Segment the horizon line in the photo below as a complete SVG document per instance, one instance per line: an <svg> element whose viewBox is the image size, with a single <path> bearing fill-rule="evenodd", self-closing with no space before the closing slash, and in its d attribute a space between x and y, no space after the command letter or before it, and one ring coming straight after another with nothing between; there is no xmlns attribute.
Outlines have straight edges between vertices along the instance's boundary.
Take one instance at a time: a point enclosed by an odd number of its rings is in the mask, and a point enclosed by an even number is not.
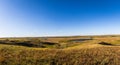
<svg viewBox="0 0 120 65"><path fill-rule="evenodd" d="M1 38L35 38L33 37L38 38L36 37L40 38L39 37L41 38L44 37L42 38L47 37L47 38L54 37L52 38L57 37L55 38L59 37L57 38L62 37L73 37L86 36L110 36L114 35L112 36L120 35L120 34L96 34L92 35L54 35L42 36L10 36L6 37L8 36L2 37L0 37Z"/></svg>

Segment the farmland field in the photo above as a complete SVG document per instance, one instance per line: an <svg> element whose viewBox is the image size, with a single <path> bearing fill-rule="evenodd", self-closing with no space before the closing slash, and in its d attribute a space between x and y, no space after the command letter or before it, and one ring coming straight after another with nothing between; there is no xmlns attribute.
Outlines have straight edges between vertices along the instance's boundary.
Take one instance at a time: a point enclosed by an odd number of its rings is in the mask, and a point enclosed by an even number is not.
<svg viewBox="0 0 120 65"><path fill-rule="evenodd" d="M120 65L120 36L118 35L106 35L102 36L80 36L62 37L35 37L17 38L0 38L0 65Z"/></svg>

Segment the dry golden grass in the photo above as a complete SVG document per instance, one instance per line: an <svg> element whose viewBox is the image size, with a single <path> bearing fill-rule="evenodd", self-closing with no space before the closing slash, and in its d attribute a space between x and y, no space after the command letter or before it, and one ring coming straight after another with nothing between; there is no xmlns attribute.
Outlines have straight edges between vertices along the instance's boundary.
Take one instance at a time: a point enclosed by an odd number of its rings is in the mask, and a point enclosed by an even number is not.
<svg viewBox="0 0 120 65"><path fill-rule="evenodd" d="M52 48L50 47L44 48L28 47L16 45L17 46L13 45L0 44L0 65L120 65L120 46L118 45L119 43L120 38L115 36L116 37L106 36L96 36L92 37L95 38L92 40L88 40L84 42L70 42L66 40L77 39L81 38L80 37L60 38L50 38L46 39L46 42L47 41L58 42L59 42L58 44L62 45L57 47L60 47L58 48ZM112 45L103 45L98 43L103 42L114 44ZM26 38L18 39L20 38L16 39L20 41L24 41L29 40ZM42 41L45 41L45 40L43 40L40 38L38 38ZM8 39L11 40L17 40L15 39ZM4 39L3 39L1 40L6 40Z"/></svg>
<svg viewBox="0 0 120 65"><path fill-rule="evenodd" d="M120 61L119 63L120 57L120 47L111 46L107 47L107 46L91 48L81 48L71 49L73 48L69 49L44 49L40 48L38 49L22 47L17 46L13 47L9 45L10 46L6 46L2 45L4 46L0 45L3 47L0 47L0 54L1 52L0 57L1 57L0 62L1 65L120 65Z"/></svg>

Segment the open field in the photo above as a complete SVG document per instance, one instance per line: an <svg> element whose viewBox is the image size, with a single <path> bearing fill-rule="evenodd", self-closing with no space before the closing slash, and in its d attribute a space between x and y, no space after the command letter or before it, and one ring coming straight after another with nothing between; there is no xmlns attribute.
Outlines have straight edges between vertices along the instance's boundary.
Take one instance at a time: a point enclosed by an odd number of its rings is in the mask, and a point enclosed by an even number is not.
<svg viewBox="0 0 120 65"><path fill-rule="evenodd" d="M31 38L33 37L25 38L0 38L0 65L120 65L120 36L118 35L106 35L102 36L82 36L64 37L41 37Z"/></svg>

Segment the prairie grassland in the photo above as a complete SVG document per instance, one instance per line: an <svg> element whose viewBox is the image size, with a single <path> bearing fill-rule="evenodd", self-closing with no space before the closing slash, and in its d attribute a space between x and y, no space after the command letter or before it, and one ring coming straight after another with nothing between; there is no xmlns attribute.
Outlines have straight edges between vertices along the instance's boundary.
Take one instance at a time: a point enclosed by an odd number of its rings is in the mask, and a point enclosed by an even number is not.
<svg viewBox="0 0 120 65"><path fill-rule="evenodd" d="M120 40L118 36L116 40L116 37L108 37L104 38L100 37L94 37L94 40L90 40L83 42L70 42L65 40L67 39L61 41L60 39L60 42L62 42L57 44L61 44L60 48L53 47L55 48L48 47L44 48L40 47L41 48L35 47L29 47L16 45L0 44L0 65L120 65L120 51L119 40ZM109 43L114 45L110 45L98 44L101 42L105 42L106 44ZM116 46L116 42L117 40L117 44ZM60 45L56 46L59 47L59 46ZM58 39L57 41L59 42ZM68 45L70 44L71 46ZM112 42L111 40L112 38ZM62 49L61 47L62 45Z"/></svg>

